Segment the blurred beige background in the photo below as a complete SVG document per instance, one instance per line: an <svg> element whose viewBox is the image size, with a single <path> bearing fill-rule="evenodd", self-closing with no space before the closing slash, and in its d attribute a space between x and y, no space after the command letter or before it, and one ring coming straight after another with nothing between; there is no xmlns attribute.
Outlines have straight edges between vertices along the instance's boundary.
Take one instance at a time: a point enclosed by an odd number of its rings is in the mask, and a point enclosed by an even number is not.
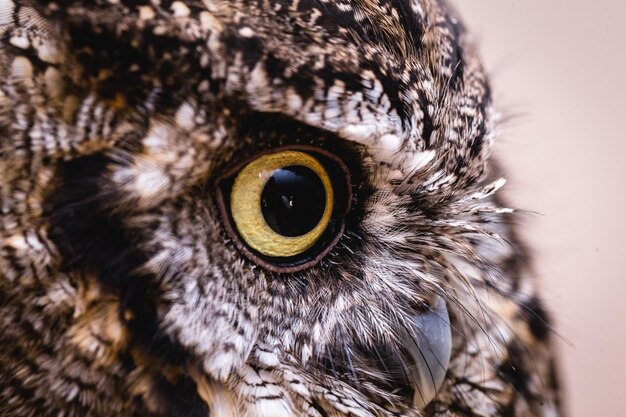
<svg viewBox="0 0 626 417"><path fill-rule="evenodd" d="M454 0L457 8L477 40L492 79L496 103L505 115L515 116L505 124L494 151L504 160L509 172L508 194L515 206L538 212L526 217L523 227L526 240L535 251L536 272L544 287L545 299L553 311L562 340L559 349L571 417L622 417L626 414L626 335L626 97L626 0L589 1L577 0Z"/></svg>

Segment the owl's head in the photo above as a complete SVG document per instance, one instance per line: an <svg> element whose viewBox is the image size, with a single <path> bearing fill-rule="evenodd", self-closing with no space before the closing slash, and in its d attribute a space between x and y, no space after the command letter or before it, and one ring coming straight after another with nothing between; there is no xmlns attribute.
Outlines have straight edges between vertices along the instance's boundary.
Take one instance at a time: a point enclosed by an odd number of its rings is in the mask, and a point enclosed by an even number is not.
<svg viewBox="0 0 626 417"><path fill-rule="evenodd" d="M470 319L463 302L490 271L490 259L479 246L498 238L482 226L500 214L488 201L501 182L485 185L486 161L492 136L490 95L485 76L461 25L443 2L434 0L158 1L39 1L38 12L26 6L19 12L44 15L48 22L31 46L35 58L26 66L35 76L48 113L55 116L55 133L47 160L53 160L45 206L45 223L60 260L58 272L69 276L77 289L76 322L67 333L81 355L122 378L127 401L157 414L239 416L418 415L445 380L450 360L467 351L463 328ZM467 274L469 264L478 275Z"/></svg>

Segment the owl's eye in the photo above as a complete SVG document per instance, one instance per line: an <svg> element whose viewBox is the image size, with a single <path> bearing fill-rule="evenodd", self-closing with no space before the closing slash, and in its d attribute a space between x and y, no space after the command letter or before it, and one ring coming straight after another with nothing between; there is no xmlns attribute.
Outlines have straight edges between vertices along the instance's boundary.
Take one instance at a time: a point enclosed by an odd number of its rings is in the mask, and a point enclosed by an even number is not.
<svg viewBox="0 0 626 417"><path fill-rule="evenodd" d="M319 238L328 225L334 201L334 193L328 174L324 168L314 157L299 151L286 151L260 157L247 165L236 175L230 196L231 214L237 230L245 242L254 250L268 257L290 257L298 255L310 248Z"/></svg>
<svg viewBox="0 0 626 417"><path fill-rule="evenodd" d="M349 174L343 163L333 155L319 149L307 147L278 151L261 155L237 168L234 172L222 178L218 186L218 198L228 230L244 254L265 268L279 272L291 272L309 267L321 259L334 245L343 231L343 218L347 211L350 200Z"/></svg>

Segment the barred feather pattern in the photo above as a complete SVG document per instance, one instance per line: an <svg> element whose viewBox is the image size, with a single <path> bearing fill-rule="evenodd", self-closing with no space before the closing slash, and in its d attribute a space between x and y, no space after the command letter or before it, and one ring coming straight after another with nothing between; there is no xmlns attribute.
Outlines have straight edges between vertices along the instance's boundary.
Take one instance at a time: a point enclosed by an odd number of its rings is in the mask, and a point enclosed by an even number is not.
<svg viewBox="0 0 626 417"><path fill-rule="evenodd" d="M89 0L28 1L0 0L0 345L0 416L171 416L266 417L289 416L561 416L550 322L527 258L515 232L515 211L506 207L498 193L504 184L499 167L488 158L498 123L486 77L469 36L449 6L439 0ZM215 177L232 165L263 150L294 144L313 145L340 155L352 172L354 198L342 238L318 265L287 275L265 270L241 255L227 234L213 200ZM380 365L380 355L398 352L409 319L435 296L442 296L448 306L453 334L452 358L442 388L424 411L416 408Z"/></svg>

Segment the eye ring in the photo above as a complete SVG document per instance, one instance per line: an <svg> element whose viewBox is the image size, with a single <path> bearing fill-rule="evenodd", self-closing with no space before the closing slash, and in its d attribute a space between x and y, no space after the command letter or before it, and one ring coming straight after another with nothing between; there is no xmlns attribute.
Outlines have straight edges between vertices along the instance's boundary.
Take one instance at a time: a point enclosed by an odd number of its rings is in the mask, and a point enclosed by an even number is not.
<svg viewBox="0 0 626 417"><path fill-rule="evenodd" d="M314 146L300 145L275 148L257 154L238 164L218 177L215 182L216 200L226 231L239 251L252 261L267 270L280 273L290 273L300 271L315 265L336 245L344 232L344 218L350 208L352 197L350 172L342 160L332 153ZM298 166L308 168L317 176L326 194L327 201L320 219L312 230L303 236L291 236L286 239L266 224L261 225L260 204L261 192L267 182L266 178L259 181L261 175L269 176L273 170L290 166ZM262 244L269 237L279 237L278 244L274 246L275 252L266 249L273 244ZM245 196L242 202L233 202L231 197L235 191L240 195ZM290 245L296 249L290 251ZM246 234L250 229L254 232Z"/></svg>

